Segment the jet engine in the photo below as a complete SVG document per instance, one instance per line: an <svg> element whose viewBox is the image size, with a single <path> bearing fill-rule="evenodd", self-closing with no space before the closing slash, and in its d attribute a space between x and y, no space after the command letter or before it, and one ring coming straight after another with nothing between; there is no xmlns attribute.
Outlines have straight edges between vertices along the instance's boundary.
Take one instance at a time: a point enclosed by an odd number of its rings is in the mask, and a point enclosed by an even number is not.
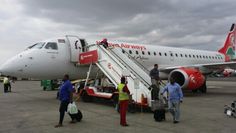
<svg viewBox="0 0 236 133"><path fill-rule="evenodd" d="M192 68L182 68L174 70L170 73L169 78L169 80L172 76L178 84L182 87L182 89L194 90L201 89L202 92L204 92L206 91L205 84L205 78L199 70Z"/></svg>

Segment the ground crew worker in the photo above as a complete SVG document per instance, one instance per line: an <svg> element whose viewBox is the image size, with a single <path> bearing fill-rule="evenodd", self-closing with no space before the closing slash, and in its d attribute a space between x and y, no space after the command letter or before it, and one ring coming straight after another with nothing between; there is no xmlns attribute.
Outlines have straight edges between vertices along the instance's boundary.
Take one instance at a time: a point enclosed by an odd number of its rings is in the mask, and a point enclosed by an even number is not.
<svg viewBox="0 0 236 133"><path fill-rule="evenodd" d="M68 105L71 101L72 103L72 98L73 96L72 91L73 93L73 88L71 83L69 79L69 75L65 74L64 76L62 85L60 87L59 97L60 101L61 101L59 110L60 114L60 117L59 122L56 126L55 124L56 129L57 127L61 127L64 125L62 125L64 117L64 115L67 110Z"/></svg>
<svg viewBox="0 0 236 133"><path fill-rule="evenodd" d="M126 80L125 77L121 77L121 82L122 83L118 84L119 97L120 113L120 125L123 126L129 126L126 121L126 112L128 107L129 97L130 93L128 88L126 84Z"/></svg>
<svg viewBox="0 0 236 133"><path fill-rule="evenodd" d="M179 123L180 117L180 103L182 103L183 99L183 95L180 85L177 83L175 81L173 77L170 78L170 83L169 83L165 86L163 92L162 90L161 95L163 95L163 93L167 91L169 93L169 97L168 102L169 110L173 117L173 123Z"/></svg>
<svg viewBox="0 0 236 133"><path fill-rule="evenodd" d="M159 79L160 81L159 75L158 64L154 64L154 68L151 70L149 76L150 74L152 86L153 87L152 94L152 99L156 100L157 98L158 100L159 88Z"/></svg>
<svg viewBox="0 0 236 133"><path fill-rule="evenodd" d="M5 77L4 77L3 81L4 89L4 93L7 93L8 91L9 86L10 82L9 80L9 76Z"/></svg>

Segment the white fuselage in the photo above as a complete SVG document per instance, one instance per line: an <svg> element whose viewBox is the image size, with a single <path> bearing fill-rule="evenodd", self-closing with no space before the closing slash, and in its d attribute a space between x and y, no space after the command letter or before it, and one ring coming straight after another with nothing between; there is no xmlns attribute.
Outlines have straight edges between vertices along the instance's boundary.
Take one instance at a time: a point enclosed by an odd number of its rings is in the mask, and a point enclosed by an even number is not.
<svg viewBox="0 0 236 133"><path fill-rule="evenodd" d="M204 64L215 63L224 62L226 57L222 54L218 52L207 51L203 50L197 50L181 48L166 47L162 46L147 45L143 46L147 49L143 50L129 49L124 48L127 52L131 54L133 57L142 62L144 62L144 65L148 67L148 68L153 67L153 64L159 64L160 68L172 67L177 66L186 66L196 64Z"/></svg>
<svg viewBox="0 0 236 133"><path fill-rule="evenodd" d="M18 77L23 77L41 79L57 79L62 78L64 74L69 74L71 79L77 79L86 78L88 69L88 65L80 65L76 63L73 58L72 62L70 57L77 58L79 53L83 52L81 44L79 43L76 44L76 52L71 52L74 42L69 42L64 36L64 42L58 41L60 39L52 39L44 41L44 45L40 48L34 47L28 49L20 53L3 64L0 69L0 73L4 75L8 75ZM121 47L133 57L147 68L150 70L153 66L153 64L159 64L160 68L163 68L179 66L186 66L196 64L206 64L220 62L225 62L225 56L218 52L214 52L208 51L179 48L168 47L151 45L133 45L123 44ZM49 42L53 42L57 43L57 49L50 49L46 48ZM99 69L97 67L93 67L92 76L95 76L95 72Z"/></svg>

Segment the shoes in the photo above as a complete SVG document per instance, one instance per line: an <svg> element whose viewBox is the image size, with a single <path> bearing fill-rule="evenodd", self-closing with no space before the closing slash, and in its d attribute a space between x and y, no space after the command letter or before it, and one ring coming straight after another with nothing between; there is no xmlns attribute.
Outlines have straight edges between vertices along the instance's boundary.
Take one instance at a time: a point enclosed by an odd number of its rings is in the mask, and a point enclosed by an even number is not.
<svg viewBox="0 0 236 133"><path fill-rule="evenodd" d="M173 121L174 125L175 124L179 123L179 121Z"/></svg>
<svg viewBox="0 0 236 133"><path fill-rule="evenodd" d="M130 126L127 124L122 124L120 125L125 127L126 126Z"/></svg>
<svg viewBox="0 0 236 133"><path fill-rule="evenodd" d="M62 124L58 124L58 125L53 126L56 128L58 128L64 126Z"/></svg>

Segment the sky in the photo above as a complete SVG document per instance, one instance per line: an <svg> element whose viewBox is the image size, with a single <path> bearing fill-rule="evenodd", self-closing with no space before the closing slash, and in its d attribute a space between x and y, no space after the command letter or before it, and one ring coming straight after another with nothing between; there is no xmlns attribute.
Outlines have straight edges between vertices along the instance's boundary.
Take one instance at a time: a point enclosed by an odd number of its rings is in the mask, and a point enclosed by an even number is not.
<svg viewBox="0 0 236 133"><path fill-rule="evenodd" d="M0 64L37 42L55 37L68 35L76 35L81 38L85 38L90 44L107 37L109 41L115 41L131 43L157 45L179 47L198 49L217 51L224 43L227 34L232 24L236 22L236 4L234 0L0 0Z"/></svg>

